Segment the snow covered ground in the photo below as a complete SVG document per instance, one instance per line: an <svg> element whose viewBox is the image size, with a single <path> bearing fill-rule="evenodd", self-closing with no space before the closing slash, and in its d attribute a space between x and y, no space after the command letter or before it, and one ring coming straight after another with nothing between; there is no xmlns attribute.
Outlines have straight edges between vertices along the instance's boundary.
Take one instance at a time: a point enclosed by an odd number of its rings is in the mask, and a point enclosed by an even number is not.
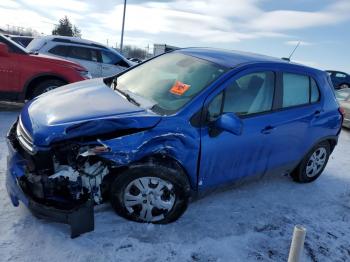
<svg viewBox="0 0 350 262"><path fill-rule="evenodd" d="M117 216L107 204L96 208L95 231L81 236L75 239L70 239L68 226L35 219L23 205L18 208L12 206L5 190L6 146L4 137L10 125L16 118L18 111L1 111L0 116L0 261L138 261L257 261L286 261L294 224L303 224L307 229L304 257L306 261L350 261L350 131L343 130L339 143L325 171L316 182L309 184L296 184L288 177L267 177L261 180L244 184L231 190L210 195L190 205L187 211L181 219L171 225L148 225L129 222Z"/></svg>

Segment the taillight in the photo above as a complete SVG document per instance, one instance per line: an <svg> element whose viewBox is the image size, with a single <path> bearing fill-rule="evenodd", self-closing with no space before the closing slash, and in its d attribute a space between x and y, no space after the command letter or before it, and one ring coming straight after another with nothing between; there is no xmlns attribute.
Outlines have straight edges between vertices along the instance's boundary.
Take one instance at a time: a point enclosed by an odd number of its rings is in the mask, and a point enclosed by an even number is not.
<svg viewBox="0 0 350 262"><path fill-rule="evenodd" d="M340 113L344 118L345 115L345 109L341 107L338 108L340 109L338 109Z"/></svg>

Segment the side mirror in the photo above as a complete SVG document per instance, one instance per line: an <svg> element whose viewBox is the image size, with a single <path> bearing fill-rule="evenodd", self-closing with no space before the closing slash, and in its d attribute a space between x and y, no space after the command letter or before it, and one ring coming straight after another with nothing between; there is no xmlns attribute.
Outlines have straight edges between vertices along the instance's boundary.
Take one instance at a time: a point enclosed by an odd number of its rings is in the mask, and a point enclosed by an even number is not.
<svg viewBox="0 0 350 262"><path fill-rule="evenodd" d="M9 54L8 46L6 44L2 43L0 43L0 56L8 56Z"/></svg>
<svg viewBox="0 0 350 262"><path fill-rule="evenodd" d="M222 115L214 122L214 127L219 130L221 130L229 132L235 135L240 135L242 134L243 124L241 119L233 113L226 113Z"/></svg>

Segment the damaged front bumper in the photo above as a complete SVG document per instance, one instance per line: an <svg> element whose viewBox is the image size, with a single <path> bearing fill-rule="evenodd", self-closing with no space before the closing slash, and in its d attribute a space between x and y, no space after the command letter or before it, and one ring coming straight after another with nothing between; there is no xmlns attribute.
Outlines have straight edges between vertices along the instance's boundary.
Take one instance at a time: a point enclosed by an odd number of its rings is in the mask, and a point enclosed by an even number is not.
<svg viewBox="0 0 350 262"><path fill-rule="evenodd" d="M6 188L12 203L14 206L18 206L20 201L26 206L27 206L32 213L37 217L51 220L56 222L68 224L71 228L71 237L74 238L84 233L89 232L94 230L94 201L89 199L83 203L70 209L60 209L53 206L47 205L36 200L21 187L21 182L25 177L25 173L27 160L21 156L19 152L15 148L13 144L13 137L8 136L7 140L8 150L7 164L6 183Z"/></svg>

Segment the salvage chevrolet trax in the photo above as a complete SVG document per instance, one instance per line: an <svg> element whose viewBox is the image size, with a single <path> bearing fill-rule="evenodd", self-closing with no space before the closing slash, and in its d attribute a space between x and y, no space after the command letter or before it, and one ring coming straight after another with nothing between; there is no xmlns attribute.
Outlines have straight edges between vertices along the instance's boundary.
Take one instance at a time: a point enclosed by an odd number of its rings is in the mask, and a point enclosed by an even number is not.
<svg viewBox="0 0 350 262"><path fill-rule="evenodd" d="M36 215L72 225L72 237L93 229L93 206L108 200L119 215L138 222L169 223L183 215L192 194L235 181L244 177L261 176L267 173L289 173L295 181L303 183L314 181L323 171L330 155L336 145L342 122L342 116L327 74L322 71L276 59L252 54L196 48L176 50L152 59L114 77L90 80L61 87L40 96L26 104L18 119L9 132L7 137L9 150L7 180L7 189L12 202L17 207L20 200Z"/></svg>

